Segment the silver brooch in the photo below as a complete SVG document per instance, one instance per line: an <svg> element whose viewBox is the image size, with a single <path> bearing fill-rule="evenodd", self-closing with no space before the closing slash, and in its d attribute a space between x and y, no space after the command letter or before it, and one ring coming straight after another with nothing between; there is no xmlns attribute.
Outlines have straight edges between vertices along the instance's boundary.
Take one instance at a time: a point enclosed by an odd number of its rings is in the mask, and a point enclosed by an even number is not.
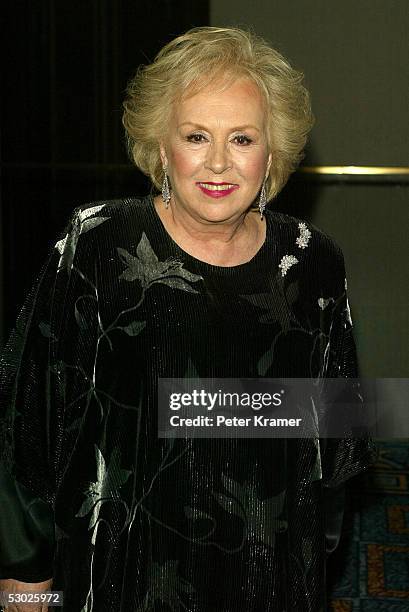
<svg viewBox="0 0 409 612"><path fill-rule="evenodd" d="M296 240L298 247L303 249L307 247L308 246L308 242L311 236L311 233L304 222L299 222L298 226L300 230L300 235Z"/></svg>
<svg viewBox="0 0 409 612"><path fill-rule="evenodd" d="M321 309L324 310L333 299L334 298L331 297L327 298L319 298L318 300L318 304Z"/></svg>
<svg viewBox="0 0 409 612"><path fill-rule="evenodd" d="M281 273L283 277L285 276L289 268L296 263L298 263L298 259L295 256L291 255L284 255L282 258L280 263L278 267L281 268Z"/></svg>

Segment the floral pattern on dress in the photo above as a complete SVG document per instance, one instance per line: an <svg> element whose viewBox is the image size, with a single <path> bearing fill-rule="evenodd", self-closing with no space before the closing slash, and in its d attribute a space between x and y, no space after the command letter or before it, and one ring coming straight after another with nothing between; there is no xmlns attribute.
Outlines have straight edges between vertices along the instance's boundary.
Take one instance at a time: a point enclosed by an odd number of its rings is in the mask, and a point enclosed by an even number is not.
<svg viewBox="0 0 409 612"><path fill-rule="evenodd" d="M244 526L245 537L248 541L274 547L276 534L287 530L287 521L280 518L283 511L286 493L285 489L275 496L265 499L260 499L257 493L257 488L255 484L250 481L245 481L242 485L237 481L222 474L221 479L227 493L212 491L213 495L226 512L236 515L242 519Z"/></svg>
<svg viewBox="0 0 409 612"><path fill-rule="evenodd" d="M70 274L72 268L74 256L78 241L80 235L89 231L110 218L108 217L91 217L103 209L105 209L105 204L91 207L84 210L78 209L78 213L74 216L73 223L66 234L65 237L56 242L55 247L61 256L59 261L57 271L64 267Z"/></svg>
<svg viewBox="0 0 409 612"><path fill-rule="evenodd" d="M142 236L136 250L136 258L123 248L117 247L118 254L123 262L127 267L119 277L130 282L138 280L144 290L156 283L161 283L173 288L195 293L199 292L188 283L204 280L201 276L192 273L183 268L183 263L173 257L170 257L164 261L159 261L151 246L146 234L143 231Z"/></svg>
<svg viewBox="0 0 409 612"><path fill-rule="evenodd" d="M190 594L195 592L193 585L180 575L179 568L180 560L170 559L161 564L154 561L149 567L147 592L143 602L138 608L136 612L149 612L154 609L155 602L159 601L173 612L178 612L182 610L189 612L189 609L184 603L181 597L182 593Z"/></svg>

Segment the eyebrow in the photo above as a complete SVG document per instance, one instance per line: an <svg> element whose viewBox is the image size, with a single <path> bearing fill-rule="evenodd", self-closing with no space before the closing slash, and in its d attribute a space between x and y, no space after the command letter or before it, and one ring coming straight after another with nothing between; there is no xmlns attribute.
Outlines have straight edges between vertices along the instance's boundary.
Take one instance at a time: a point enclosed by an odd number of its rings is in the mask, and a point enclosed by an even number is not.
<svg viewBox="0 0 409 612"><path fill-rule="evenodd" d="M249 124L249 125L238 126L231 128L231 131L242 131L250 128L255 130L260 133L260 130L255 126ZM189 125L194 127L200 129L207 131L206 127L196 123L190 122L183 122L177 127L181 127L185 125Z"/></svg>

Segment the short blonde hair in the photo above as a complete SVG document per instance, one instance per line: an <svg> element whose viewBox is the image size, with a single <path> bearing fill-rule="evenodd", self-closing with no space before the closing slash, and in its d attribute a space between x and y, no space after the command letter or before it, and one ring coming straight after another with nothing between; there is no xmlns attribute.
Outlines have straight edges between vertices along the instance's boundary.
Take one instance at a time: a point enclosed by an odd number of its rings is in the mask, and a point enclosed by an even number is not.
<svg viewBox="0 0 409 612"><path fill-rule="evenodd" d="M160 191L163 178L163 172L158 141L163 139L175 102L185 95L193 95L222 76L227 77L224 83L226 87L236 78L246 76L254 81L265 99L267 115L267 144L273 158L266 185L267 199L271 200L280 192L305 155L303 150L309 133L315 122L311 109L309 93L302 83L304 75L290 66L287 60L264 40L248 29L209 27L195 27L163 46L151 64L140 66L128 85L126 98L124 102L123 124L125 128L129 155L139 169L149 177L156 188Z"/></svg>

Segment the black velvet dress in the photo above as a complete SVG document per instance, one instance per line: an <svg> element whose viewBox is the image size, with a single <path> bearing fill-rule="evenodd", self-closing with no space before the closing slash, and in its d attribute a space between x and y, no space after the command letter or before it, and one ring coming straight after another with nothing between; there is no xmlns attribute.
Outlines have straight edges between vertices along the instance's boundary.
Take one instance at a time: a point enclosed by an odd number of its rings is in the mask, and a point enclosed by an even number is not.
<svg viewBox="0 0 409 612"><path fill-rule="evenodd" d="M317 612L326 610L325 557L336 544L342 518L342 507L331 506L331 491L337 491L347 479L368 467L375 460L376 448L369 439L162 439L157 435L157 386L159 377L287 377L357 377L355 352L342 253L336 242L313 225L280 213L266 211L266 241L250 262L232 267L212 266L183 252L167 233L154 208L152 196L141 198L94 203L76 208L26 300L1 358L1 457L0 577L35 582L54 576L53 590L64 591L64 610L104 612L180 611L199 612Z"/></svg>

